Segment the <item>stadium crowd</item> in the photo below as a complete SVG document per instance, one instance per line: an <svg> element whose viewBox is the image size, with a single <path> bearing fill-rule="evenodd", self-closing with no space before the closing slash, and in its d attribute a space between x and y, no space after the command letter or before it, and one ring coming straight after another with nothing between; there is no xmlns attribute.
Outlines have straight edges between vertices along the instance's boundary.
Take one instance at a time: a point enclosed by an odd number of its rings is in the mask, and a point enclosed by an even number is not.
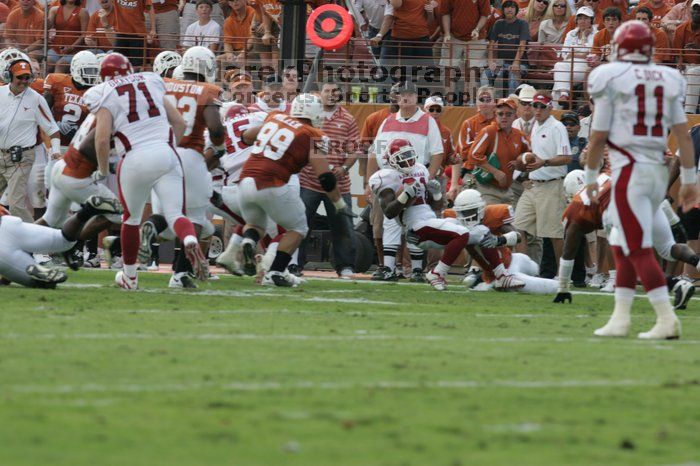
<svg viewBox="0 0 700 466"><path fill-rule="evenodd" d="M625 0L503 2L493 5L486 1L355 1L357 22L368 43L379 63L420 63L471 70L462 103L474 103L477 114L463 121L455 134L440 121L448 104L444 86L425 99L419 82L404 78L388 85L389 106L358 122L347 108L341 81L323 78L309 94L301 93L296 67L277 70L281 11L277 0L183 1L82 1L62 0L49 6L46 27L43 6L33 0L0 3L5 48L0 54L0 76L4 82L0 105L12 110L3 114L0 135L2 202L11 216L56 229L67 223L71 211L90 221L75 244L60 258L72 267L101 267L105 258L109 267L124 268L119 286L136 288L134 234L141 268L158 267L158 241L178 237L171 287L196 287L193 277L208 278L202 259L213 231L212 215L219 215L235 226L217 262L232 273L254 275L261 269L261 280L284 265L283 272L268 283L298 285L306 260L304 239L319 206L323 202L332 236L334 267L341 278L353 278L358 247L351 214L351 171L357 162L369 209L367 234L375 243L378 264L373 280L426 282L441 291L449 267L467 265L464 284L478 290L498 289L557 294L560 301L573 283L614 291L615 274L602 211L586 217L581 194L591 115L596 103L582 89L590 70L614 58L612 42L616 27L629 18L649 24L656 39L654 61L678 66L689 82L684 110L695 114L700 83L694 76L699 56L700 0L671 5L653 0L630 8ZM130 146L115 133L108 171L91 115L100 113L86 98L105 76L104 61L120 63L112 52L121 52L134 71L151 69L164 80L165 97L184 118L183 170L187 192L187 228L168 203L165 186L154 185L148 209L126 209L122 220L117 215L130 193L121 191L116 175L121 154ZM327 173L313 163L288 173L290 186L299 192L300 206L262 208L245 182L245 175L267 176L244 164L253 149L270 143L259 127L280 113L312 122L322 133L309 130L312 149L320 140L329 165ZM655 243L680 308L694 292L691 278L699 273L700 207L676 213L668 199L662 206L661 230ZM53 284L65 278L40 256L27 284ZM424 190L392 183L392 177L412 173L413 167L423 167ZM264 211L282 228L251 222L245 212ZM680 171L677 157L668 151L669 192ZM269 68L268 75L252 75L245 70L250 61ZM35 110L36 119L14 118L24 103ZM700 128L692 129L696 162L700 153ZM601 168L601 189L609 185L610 165ZM399 208L422 213L415 220L404 220ZM285 146L283 137L274 143L275 151ZM277 178L264 181L278 189ZM193 231L201 247L193 248ZM174 130L179 123L169 114ZM323 2L310 2L309 10Z"/></svg>

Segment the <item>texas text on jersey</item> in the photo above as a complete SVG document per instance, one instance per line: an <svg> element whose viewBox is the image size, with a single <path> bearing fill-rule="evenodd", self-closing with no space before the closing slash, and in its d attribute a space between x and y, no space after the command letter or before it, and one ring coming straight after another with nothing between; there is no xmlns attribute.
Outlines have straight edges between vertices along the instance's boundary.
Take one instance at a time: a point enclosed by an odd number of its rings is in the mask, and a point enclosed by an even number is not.
<svg viewBox="0 0 700 466"><path fill-rule="evenodd" d="M79 127L89 112L89 111L82 98L88 88L78 89L73 82L71 75L59 73L50 73L44 82L44 92L49 92L53 98L52 111L54 119L58 123L67 123ZM61 146L67 146L71 141L72 134L69 133L65 134L61 134Z"/></svg>
<svg viewBox="0 0 700 466"><path fill-rule="evenodd" d="M198 82L191 82L172 79L165 79L166 97L179 111L186 123L186 128L178 147L189 148L203 154L205 142L204 133L206 129L206 122L204 116L204 109L208 106L219 106L222 89L213 84Z"/></svg>
<svg viewBox="0 0 700 466"><path fill-rule="evenodd" d="M244 165L240 178L250 177L254 179L258 189L282 186L287 184L291 175L298 173L308 162L312 147L322 150L327 140L324 136L322 131L280 112L276 112L268 115L258 135L250 157Z"/></svg>

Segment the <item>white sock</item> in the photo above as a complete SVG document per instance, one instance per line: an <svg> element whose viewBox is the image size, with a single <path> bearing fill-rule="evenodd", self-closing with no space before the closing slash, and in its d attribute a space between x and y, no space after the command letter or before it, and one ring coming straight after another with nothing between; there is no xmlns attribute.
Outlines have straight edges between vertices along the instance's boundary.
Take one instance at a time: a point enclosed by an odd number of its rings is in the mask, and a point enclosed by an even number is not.
<svg viewBox="0 0 700 466"><path fill-rule="evenodd" d="M188 246L194 243L194 244L198 244L197 238L196 237L192 235L187 235L189 236L186 236L183 242L184 246Z"/></svg>
<svg viewBox="0 0 700 466"><path fill-rule="evenodd" d="M503 264L499 264L498 266L494 268L493 272L495 277L497 278L503 276L501 275L505 275L507 271L506 270Z"/></svg>
<svg viewBox="0 0 700 466"><path fill-rule="evenodd" d="M667 288L665 285L647 292L647 298L657 314L657 320L674 320L676 316L670 301Z"/></svg>
<svg viewBox="0 0 700 466"><path fill-rule="evenodd" d="M559 283L558 292L565 292L570 290L570 285L571 281L570 279L574 265L574 260L566 260L561 257L559 265ZM587 270L588 273L588 267Z"/></svg>
<svg viewBox="0 0 700 466"><path fill-rule="evenodd" d="M615 269L611 269L610 271L609 269L609 280L610 278L613 282L614 284L616 277L616 271Z"/></svg>
<svg viewBox="0 0 700 466"><path fill-rule="evenodd" d="M123 270L125 275L130 278L133 278L137 276L138 265L137 264L133 264L129 265L125 264L123 266L124 270Z"/></svg>
<svg viewBox="0 0 700 466"><path fill-rule="evenodd" d="M631 321L631 309L635 294L635 289L616 287L614 292L615 300L615 306L612 314L610 320L616 320Z"/></svg>
<svg viewBox="0 0 700 466"><path fill-rule="evenodd" d="M592 276L596 274L597 272L597 264L592 265L594 266L589 267L585 267L586 274ZM573 264L574 260L571 260L566 262L571 262L571 266L573 269ZM560 260L560 264L561 266L561 261L563 261L563 259ZM569 278L571 273L570 271L569 276ZM561 277L561 272L560 275Z"/></svg>
<svg viewBox="0 0 700 466"><path fill-rule="evenodd" d="M298 248L292 253L291 258L289 265L298 265Z"/></svg>
<svg viewBox="0 0 700 466"><path fill-rule="evenodd" d="M389 268L391 272L395 271L396 267L396 257L394 256L386 256L385 254L384 259L384 266Z"/></svg>
<svg viewBox="0 0 700 466"><path fill-rule="evenodd" d="M434 267L433 271L438 274L442 276L446 276L448 274L451 267L452 266L448 265L441 261L439 261L437 265Z"/></svg>

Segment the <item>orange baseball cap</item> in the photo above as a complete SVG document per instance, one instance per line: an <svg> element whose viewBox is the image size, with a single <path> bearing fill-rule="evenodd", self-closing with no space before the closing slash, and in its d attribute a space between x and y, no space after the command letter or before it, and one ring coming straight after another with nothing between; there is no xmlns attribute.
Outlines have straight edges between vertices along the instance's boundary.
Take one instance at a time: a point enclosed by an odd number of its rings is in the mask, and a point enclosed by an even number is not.
<svg viewBox="0 0 700 466"><path fill-rule="evenodd" d="M496 107L507 106L511 108L513 110L517 110L517 104L513 99L507 98L502 98L497 101Z"/></svg>
<svg viewBox="0 0 700 466"><path fill-rule="evenodd" d="M234 76L230 81L230 87L234 88L237 87L242 84L252 84L252 80L250 76L244 73L242 73Z"/></svg>
<svg viewBox="0 0 700 466"><path fill-rule="evenodd" d="M32 73L30 65L25 61L19 61L11 66L10 70L13 76L31 75Z"/></svg>

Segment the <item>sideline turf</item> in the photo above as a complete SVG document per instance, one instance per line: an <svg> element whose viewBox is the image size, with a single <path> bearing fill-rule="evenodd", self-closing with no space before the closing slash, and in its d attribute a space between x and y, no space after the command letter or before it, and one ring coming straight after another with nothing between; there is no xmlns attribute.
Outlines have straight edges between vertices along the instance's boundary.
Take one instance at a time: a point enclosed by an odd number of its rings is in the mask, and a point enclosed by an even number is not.
<svg viewBox="0 0 700 466"><path fill-rule="evenodd" d="M664 465L700 462L700 302L694 300L682 314L684 337L680 342L640 342L635 339L603 340L591 338L592 330L606 321L612 305L611 296L574 296L574 305L553 305L549 296L467 292L455 284L442 294L423 286L311 281L298 290L272 290L253 285L250 280L226 277L193 293L167 291L167 276L141 274L140 285L150 291L126 293L111 286L113 273L87 271L70 275L69 285L53 292L0 287L0 465L265 465L339 466L344 465ZM654 321L646 300L635 301L634 332L647 330Z"/></svg>

